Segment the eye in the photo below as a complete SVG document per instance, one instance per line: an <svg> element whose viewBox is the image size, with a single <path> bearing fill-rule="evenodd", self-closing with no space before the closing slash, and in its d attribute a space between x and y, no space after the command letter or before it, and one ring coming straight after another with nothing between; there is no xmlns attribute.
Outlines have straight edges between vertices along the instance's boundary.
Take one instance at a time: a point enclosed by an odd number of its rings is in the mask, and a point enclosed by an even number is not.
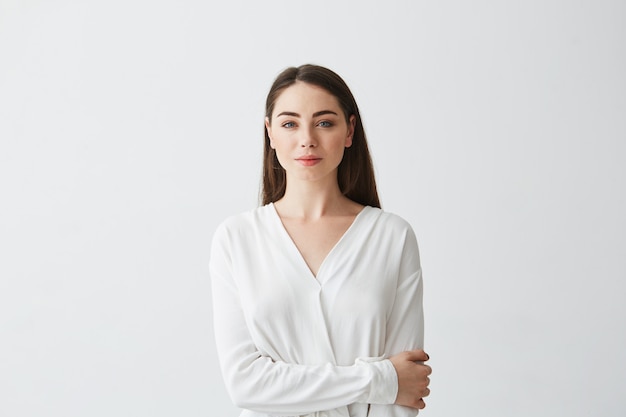
<svg viewBox="0 0 626 417"><path fill-rule="evenodd" d="M318 126L323 127L331 127L333 125L332 122L328 121L320 121L318 124Z"/></svg>
<svg viewBox="0 0 626 417"><path fill-rule="evenodd" d="M281 126L285 128L291 128L295 127L295 123L294 122L288 121L289 122L284 122Z"/></svg>

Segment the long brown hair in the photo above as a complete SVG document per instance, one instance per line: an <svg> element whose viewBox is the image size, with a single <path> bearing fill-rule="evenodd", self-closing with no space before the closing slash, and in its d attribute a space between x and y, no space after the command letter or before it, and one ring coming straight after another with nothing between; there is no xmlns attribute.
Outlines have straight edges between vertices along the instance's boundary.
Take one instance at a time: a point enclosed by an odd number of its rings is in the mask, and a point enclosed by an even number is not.
<svg viewBox="0 0 626 417"><path fill-rule="evenodd" d="M337 174L340 191L348 198L358 203L380 208L380 204L376 186L373 165L359 111L355 100L347 85L339 75L327 68L315 65L307 64L297 67L290 67L279 74L272 85L267 97L265 115L270 121L275 103L281 93L288 87L299 81L320 87L336 97L348 124L351 115L355 115L355 127L351 146L345 149L343 159L339 165ZM270 145L270 139L266 128L265 135L262 187L261 196L263 205L276 201L283 197L286 189L286 174L284 168L280 165L275 152Z"/></svg>

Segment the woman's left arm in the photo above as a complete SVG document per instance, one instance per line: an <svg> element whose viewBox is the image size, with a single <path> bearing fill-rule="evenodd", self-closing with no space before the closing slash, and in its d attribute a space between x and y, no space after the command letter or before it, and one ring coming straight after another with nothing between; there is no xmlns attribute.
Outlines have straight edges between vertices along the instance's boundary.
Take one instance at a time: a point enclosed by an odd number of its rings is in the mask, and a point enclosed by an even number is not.
<svg viewBox="0 0 626 417"><path fill-rule="evenodd" d="M407 351L424 348L423 280L418 246L414 231L407 225L402 249L394 302L392 309L387 321L385 347L384 353L388 357ZM381 415L397 417L404 417L415 416L417 412L416 408L405 407L397 405L371 405L371 416ZM430 379L426 376L418 383L422 385L428 385ZM424 374L430 373L429 368Z"/></svg>
<svg viewBox="0 0 626 417"><path fill-rule="evenodd" d="M405 351L424 348L424 343L423 284L422 273L418 246L415 234L409 226L406 232L401 254L394 303L391 313L388 318L385 345L385 354L392 355Z"/></svg>

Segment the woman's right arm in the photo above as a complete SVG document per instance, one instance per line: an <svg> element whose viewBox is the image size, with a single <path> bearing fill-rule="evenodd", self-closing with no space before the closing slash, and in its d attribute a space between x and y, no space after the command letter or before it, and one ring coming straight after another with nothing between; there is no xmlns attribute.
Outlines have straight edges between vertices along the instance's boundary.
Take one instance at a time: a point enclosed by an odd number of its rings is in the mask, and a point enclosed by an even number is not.
<svg viewBox="0 0 626 417"><path fill-rule="evenodd" d="M236 283L233 278L229 242L223 227L218 229L214 237L211 251L210 270L212 283L214 326L217 349L223 377L232 400L239 407L279 415L307 414L316 411L332 409L354 403L393 404L398 394L398 377L391 360L357 360L353 366L338 366L330 364L314 365L304 365L275 361L261 353L254 344L246 323Z"/></svg>

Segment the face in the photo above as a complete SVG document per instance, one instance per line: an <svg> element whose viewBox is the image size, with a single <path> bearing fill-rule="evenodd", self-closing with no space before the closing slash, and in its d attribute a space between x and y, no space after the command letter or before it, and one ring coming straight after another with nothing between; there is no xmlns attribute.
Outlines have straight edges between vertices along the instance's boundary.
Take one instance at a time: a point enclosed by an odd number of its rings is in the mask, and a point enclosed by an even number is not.
<svg viewBox="0 0 626 417"><path fill-rule="evenodd" d="M302 82L297 82L280 93L275 103L271 119L266 118L265 122L271 146L276 152L278 160L287 173L287 179L316 180L325 180L337 181L337 168L343 157L344 149L351 146L354 131L355 119L353 115L347 121L342 109L334 96L322 88Z"/></svg>

